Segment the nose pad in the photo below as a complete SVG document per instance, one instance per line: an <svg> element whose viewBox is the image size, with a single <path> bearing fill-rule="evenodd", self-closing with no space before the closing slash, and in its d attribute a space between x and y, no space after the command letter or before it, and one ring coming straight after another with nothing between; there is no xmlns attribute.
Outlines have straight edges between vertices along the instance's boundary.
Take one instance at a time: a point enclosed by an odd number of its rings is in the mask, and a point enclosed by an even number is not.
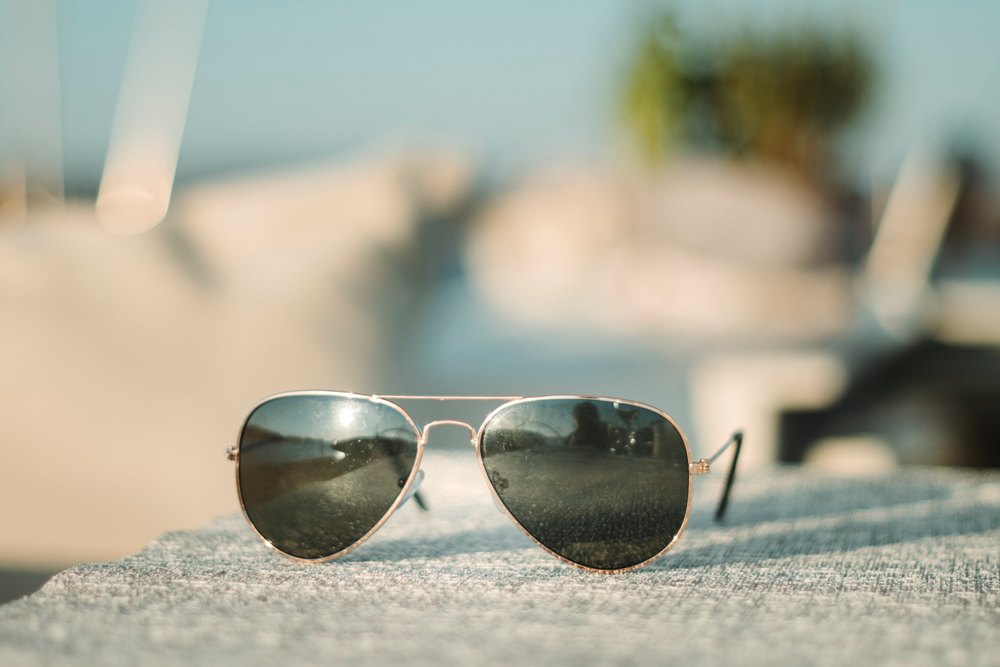
<svg viewBox="0 0 1000 667"><path fill-rule="evenodd" d="M404 496L399 506L401 507L407 503L412 497L420 509L427 512L427 506L419 492L420 487L425 477L425 472L420 468L416 473L416 474L412 484Z"/></svg>

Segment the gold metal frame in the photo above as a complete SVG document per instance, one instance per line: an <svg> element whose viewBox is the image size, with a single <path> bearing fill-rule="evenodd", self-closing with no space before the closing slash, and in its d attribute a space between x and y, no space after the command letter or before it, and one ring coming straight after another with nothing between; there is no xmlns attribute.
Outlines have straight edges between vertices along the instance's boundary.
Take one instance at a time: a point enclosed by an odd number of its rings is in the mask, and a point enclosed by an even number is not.
<svg viewBox="0 0 1000 667"><path fill-rule="evenodd" d="M402 414L413 430L418 445L413 467L405 483L391 506L376 524L358 540L340 551L317 559L308 559L295 556L280 549L260 533L247 513L243 499L240 476L239 440L233 456L231 447L227 452L227 457L236 462L235 472L238 496L242 514L254 532L269 548L287 558L296 562L311 564L320 564L343 556L367 541L392 515L402 503L420 470L425 441L420 430L407 412L393 402L376 396L334 391L313 390L283 392L268 397L258 402L249 413L240 430L240 436L251 418L258 408L273 399L291 396L335 396L347 398L372 400L390 407Z"/></svg>
<svg viewBox="0 0 1000 667"><path fill-rule="evenodd" d="M240 430L240 438L250 419L259 407L274 399L291 396L329 396L370 400L390 407L403 415L417 439L417 452L412 470L393 503L377 523L357 541L337 552L320 558L308 559L289 554L275 546L258 531L246 511L240 480L240 442L226 450L227 459L236 462L235 473L238 497L242 514L256 535L272 550L293 561L311 564L320 564L342 557L368 540L392 515L405 500L417 476L430 430L433 426L448 425L461 426L469 429L471 444L475 450L480 471L496 503L519 530L546 552L575 567L591 572L603 574L623 573L643 567L659 559L674 546L686 528L690 516L694 476L709 473L712 464L729 447L729 442L710 457L693 461L687 436L673 418L664 411L644 403L617 398L581 395L507 396L398 395L394 394L373 395L334 391L311 390L284 392L270 396L257 403L249 413ZM486 428L498 413L513 405L542 400L590 400L619 403L648 410L661 416L677 430L683 442L688 462L688 495L684 518L679 529L670 542L658 553L641 563L618 569L591 568L560 555L537 540L514 516L503 502L489 478L482 452L482 438ZM407 412L394 401L488 401L501 403L487 415L478 430L467 422L449 419L433 420L419 428Z"/></svg>

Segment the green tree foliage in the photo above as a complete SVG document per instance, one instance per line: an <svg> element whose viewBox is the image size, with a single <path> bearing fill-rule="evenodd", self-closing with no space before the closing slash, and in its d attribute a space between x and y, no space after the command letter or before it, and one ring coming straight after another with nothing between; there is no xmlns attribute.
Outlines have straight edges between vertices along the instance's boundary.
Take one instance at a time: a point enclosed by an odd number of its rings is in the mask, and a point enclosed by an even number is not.
<svg viewBox="0 0 1000 667"><path fill-rule="evenodd" d="M846 29L826 30L808 24L764 34L747 30L708 38L692 38L681 33L671 16L660 16L647 22L639 35L625 79L621 101L621 118L629 136L645 159L656 162L679 145L779 162L794 168L814 169L824 163L832 136L859 116L869 98L874 78L873 61L868 47L857 34Z"/></svg>

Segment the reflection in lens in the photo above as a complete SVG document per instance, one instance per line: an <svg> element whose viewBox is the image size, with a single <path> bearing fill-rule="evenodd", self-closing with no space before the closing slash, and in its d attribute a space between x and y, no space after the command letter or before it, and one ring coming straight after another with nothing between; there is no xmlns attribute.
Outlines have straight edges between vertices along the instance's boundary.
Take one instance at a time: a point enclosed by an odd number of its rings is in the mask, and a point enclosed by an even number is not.
<svg viewBox="0 0 1000 667"><path fill-rule="evenodd" d="M241 435L239 455L239 489L246 514L259 533L280 551L303 559L317 559L336 554L358 541L382 520L400 494L416 463L418 436L405 414L392 405L366 398L337 395L292 395L274 398L259 406L249 417Z"/></svg>
<svg viewBox="0 0 1000 667"><path fill-rule="evenodd" d="M499 498L522 527L550 550L577 564L596 569L613 570L634 566L655 556L669 546L684 524L688 506L690 476L688 451L679 430L661 414L650 409L604 399L539 399L513 403L496 412L482 431L480 446L486 473Z"/></svg>

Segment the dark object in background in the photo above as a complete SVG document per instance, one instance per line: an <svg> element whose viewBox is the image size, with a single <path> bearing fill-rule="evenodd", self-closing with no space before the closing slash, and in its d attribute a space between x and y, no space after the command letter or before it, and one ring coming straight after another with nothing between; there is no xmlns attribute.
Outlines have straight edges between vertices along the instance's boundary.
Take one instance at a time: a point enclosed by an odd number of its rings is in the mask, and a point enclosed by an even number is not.
<svg viewBox="0 0 1000 667"><path fill-rule="evenodd" d="M923 341L867 366L849 386L840 400L823 410L786 412L782 415L779 442L779 461L802 462L817 442L824 438L869 434L882 435L899 463L988 467L1000 467L1000 351L992 347L963 347L930 341Z"/></svg>
<svg viewBox="0 0 1000 667"><path fill-rule="evenodd" d="M12 601L35 592L43 586L55 573L54 571L10 569L0 569L0 604Z"/></svg>
<svg viewBox="0 0 1000 667"><path fill-rule="evenodd" d="M920 261L913 262L914 278L924 284L929 297L913 305L923 313L914 313L916 321L925 323L921 337L905 347L894 341L887 351L878 352L859 363L842 398L824 410L788 412L782 416L779 440L779 460L791 462L802 461L822 438L876 434L887 444L898 463L988 467L1000 467L1000 353L995 320L990 316L1000 304L996 297L1000 274L1000 220L997 216L996 201L983 160L967 148L957 144L944 159L945 169L955 175L957 189L940 240L927 250L934 263L927 275L920 275ZM875 332L869 332L855 345L854 358L859 350L877 344ZM988 296L970 300L949 296L957 287ZM947 340L947 331L963 331L972 319L971 338ZM907 217L906 224L920 223Z"/></svg>

